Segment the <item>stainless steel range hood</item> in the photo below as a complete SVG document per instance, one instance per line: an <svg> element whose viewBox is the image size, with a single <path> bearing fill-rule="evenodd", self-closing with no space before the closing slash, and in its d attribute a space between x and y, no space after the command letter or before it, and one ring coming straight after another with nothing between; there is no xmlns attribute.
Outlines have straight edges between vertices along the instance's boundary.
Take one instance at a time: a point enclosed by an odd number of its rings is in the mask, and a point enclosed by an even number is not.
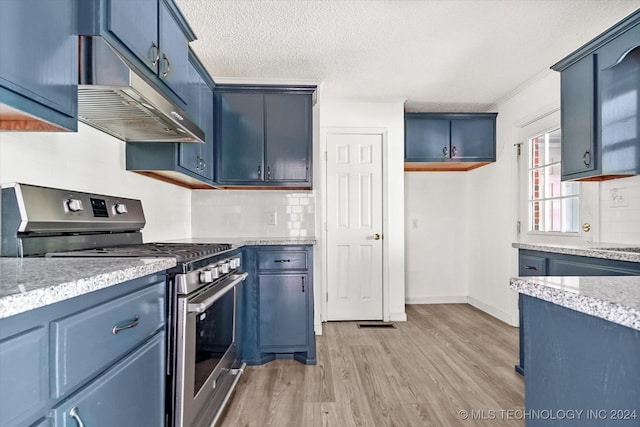
<svg viewBox="0 0 640 427"><path fill-rule="evenodd" d="M80 43L78 103L79 120L124 141L137 142L203 142L205 138L204 132L194 123L186 112L176 105L149 82L125 59L116 53L102 37L81 36Z"/></svg>

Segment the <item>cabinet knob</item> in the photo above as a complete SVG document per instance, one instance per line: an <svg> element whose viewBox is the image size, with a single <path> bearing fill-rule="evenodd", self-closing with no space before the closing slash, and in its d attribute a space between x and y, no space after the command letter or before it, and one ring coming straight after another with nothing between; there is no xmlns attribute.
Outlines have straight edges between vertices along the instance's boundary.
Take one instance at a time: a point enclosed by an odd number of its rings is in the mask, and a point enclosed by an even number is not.
<svg viewBox="0 0 640 427"><path fill-rule="evenodd" d="M447 146L443 147L443 151L442 149L443 155L444 157L448 157L449 150Z"/></svg>
<svg viewBox="0 0 640 427"><path fill-rule="evenodd" d="M77 407L73 407L69 412L70 417L76 421L78 427L86 427L80 417Z"/></svg>
<svg viewBox="0 0 640 427"><path fill-rule="evenodd" d="M451 157L456 157L457 153L457 149L456 146L453 146L451 152Z"/></svg>
<svg viewBox="0 0 640 427"><path fill-rule="evenodd" d="M271 166L267 165L266 170L266 179L269 180L271 179L271 172L270 167Z"/></svg>
<svg viewBox="0 0 640 427"><path fill-rule="evenodd" d="M586 150L583 157L583 161L585 166L589 166L591 163L591 154L589 150Z"/></svg>
<svg viewBox="0 0 640 427"><path fill-rule="evenodd" d="M262 175L262 167L259 165L257 169L258 179L261 179Z"/></svg>

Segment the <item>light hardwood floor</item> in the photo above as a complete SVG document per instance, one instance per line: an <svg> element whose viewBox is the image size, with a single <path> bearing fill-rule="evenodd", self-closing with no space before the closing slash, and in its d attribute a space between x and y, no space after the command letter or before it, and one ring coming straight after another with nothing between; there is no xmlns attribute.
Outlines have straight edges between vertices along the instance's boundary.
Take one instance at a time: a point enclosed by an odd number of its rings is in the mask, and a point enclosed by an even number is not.
<svg viewBox="0 0 640 427"><path fill-rule="evenodd" d="M457 426L523 426L524 380L513 371L518 355L518 330L505 324L466 304L445 304L441 305L407 305L408 322L396 322L397 329L359 329L355 322L330 322L323 325L323 336L316 337L318 365L306 366L293 360L277 360L258 367L248 367L241 379L221 425L225 427L253 426L294 427L337 426ZM470 419L463 419L459 411L467 411Z"/></svg>

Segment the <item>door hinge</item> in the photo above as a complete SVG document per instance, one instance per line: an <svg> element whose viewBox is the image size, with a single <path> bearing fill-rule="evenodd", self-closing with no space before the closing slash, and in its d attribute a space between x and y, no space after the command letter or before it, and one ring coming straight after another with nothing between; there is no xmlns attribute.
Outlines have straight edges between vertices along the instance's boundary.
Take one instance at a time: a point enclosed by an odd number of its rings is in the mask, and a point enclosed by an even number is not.
<svg viewBox="0 0 640 427"><path fill-rule="evenodd" d="M520 156L521 154L522 143L517 143L513 145L515 146L513 147L516 147L517 151L517 156Z"/></svg>
<svg viewBox="0 0 640 427"><path fill-rule="evenodd" d="M516 225L518 235L521 231L521 222L519 221L517 221Z"/></svg>

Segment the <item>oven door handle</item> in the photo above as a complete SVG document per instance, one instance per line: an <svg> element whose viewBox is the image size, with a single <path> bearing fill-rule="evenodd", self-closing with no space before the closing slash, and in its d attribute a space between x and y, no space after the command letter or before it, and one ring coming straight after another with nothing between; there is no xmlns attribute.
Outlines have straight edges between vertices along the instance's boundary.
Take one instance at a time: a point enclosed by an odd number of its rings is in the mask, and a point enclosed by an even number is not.
<svg viewBox="0 0 640 427"><path fill-rule="evenodd" d="M187 304L187 311L190 313L202 313L204 312L228 291L244 280L248 277L248 273L244 273L232 276L232 280L220 289L211 290L211 294L206 293L200 296L197 301L193 302Z"/></svg>

